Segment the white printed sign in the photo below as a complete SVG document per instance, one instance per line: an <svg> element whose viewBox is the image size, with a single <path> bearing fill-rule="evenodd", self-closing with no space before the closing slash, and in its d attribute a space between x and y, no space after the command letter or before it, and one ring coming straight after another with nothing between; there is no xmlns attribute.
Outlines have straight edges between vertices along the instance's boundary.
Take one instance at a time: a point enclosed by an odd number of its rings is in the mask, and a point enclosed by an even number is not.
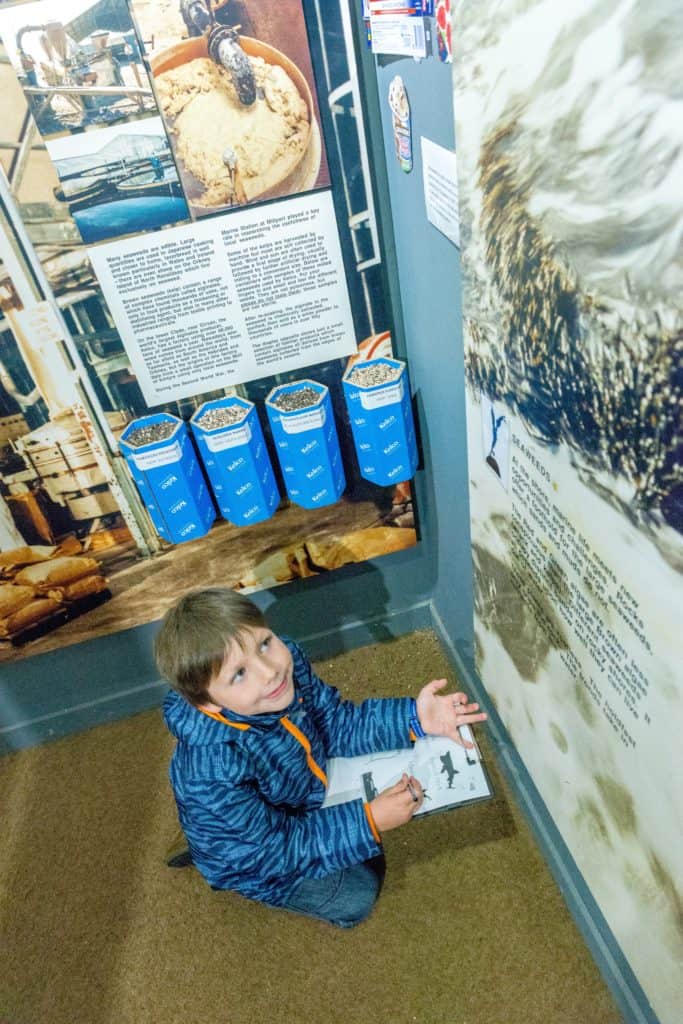
<svg viewBox="0 0 683 1024"><path fill-rule="evenodd" d="M361 406L366 410L371 410L393 404L400 403L404 395L404 387L402 380L395 384L371 392L359 391Z"/></svg>
<svg viewBox="0 0 683 1024"><path fill-rule="evenodd" d="M225 450L229 448L241 446L249 443L252 435L249 425L247 424L242 427L237 428L214 435L206 434L205 438L207 446L211 452L217 452Z"/></svg>
<svg viewBox="0 0 683 1024"><path fill-rule="evenodd" d="M180 443L176 442L168 446L148 452L132 454L139 471L145 471L174 463L180 460L182 455L182 451Z"/></svg>
<svg viewBox="0 0 683 1024"><path fill-rule="evenodd" d="M133 237L89 249L89 255L147 403L152 406L349 355L357 348L332 197L326 192L291 198L266 207L250 208L156 234Z"/></svg>
<svg viewBox="0 0 683 1024"><path fill-rule="evenodd" d="M423 169L423 182L427 219L456 246L460 247L460 237L457 168L456 153L422 137L421 146Z"/></svg>
<svg viewBox="0 0 683 1024"><path fill-rule="evenodd" d="M427 47L424 18L402 15L394 16L382 13L375 15L371 14L370 18L371 32L371 48L373 53L382 54L394 54L421 58L426 57Z"/></svg>
<svg viewBox="0 0 683 1024"><path fill-rule="evenodd" d="M281 422L285 433L292 434L301 433L313 429L321 428L325 425L326 417L325 409L321 406L320 408L298 414L294 416L281 416Z"/></svg>

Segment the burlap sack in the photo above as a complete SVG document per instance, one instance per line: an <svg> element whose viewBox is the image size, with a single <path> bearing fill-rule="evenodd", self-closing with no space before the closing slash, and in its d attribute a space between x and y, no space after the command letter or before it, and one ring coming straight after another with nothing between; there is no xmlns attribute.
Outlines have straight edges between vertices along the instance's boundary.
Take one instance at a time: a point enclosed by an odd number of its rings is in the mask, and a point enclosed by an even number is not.
<svg viewBox="0 0 683 1024"><path fill-rule="evenodd" d="M95 559L84 556L75 556L71 557L58 557L42 563L29 566L21 570L15 577L15 582L32 586L39 590L46 591L55 586L65 585L99 570L100 566Z"/></svg>
<svg viewBox="0 0 683 1024"><path fill-rule="evenodd" d="M305 545L312 564L315 568L330 570L338 568L348 563L363 561L412 546L416 543L415 529L391 527L372 527L350 532L340 537L317 540L307 540Z"/></svg>
<svg viewBox="0 0 683 1024"><path fill-rule="evenodd" d="M34 595L33 587L17 585L13 583L4 583L0 585L0 619L4 619L21 609L33 599Z"/></svg>
<svg viewBox="0 0 683 1024"><path fill-rule="evenodd" d="M276 551L250 569L239 581L240 588L247 589L257 587L273 586L297 578L307 577L316 574L311 571L304 547L298 546Z"/></svg>
<svg viewBox="0 0 683 1024"><path fill-rule="evenodd" d="M67 585L63 590L63 598L67 601L72 601L96 594L102 592L107 586L107 581L105 577L98 575L90 575Z"/></svg>
<svg viewBox="0 0 683 1024"><path fill-rule="evenodd" d="M41 621L62 607L59 602L49 598L41 598L32 601L23 608L6 618L0 621L0 636L12 636Z"/></svg>
<svg viewBox="0 0 683 1024"><path fill-rule="evenodd" d="M55 546L32 545L24 545L6 551L0 552L0 567L27 565L44 561L50 558L57 550Z"/></svg>

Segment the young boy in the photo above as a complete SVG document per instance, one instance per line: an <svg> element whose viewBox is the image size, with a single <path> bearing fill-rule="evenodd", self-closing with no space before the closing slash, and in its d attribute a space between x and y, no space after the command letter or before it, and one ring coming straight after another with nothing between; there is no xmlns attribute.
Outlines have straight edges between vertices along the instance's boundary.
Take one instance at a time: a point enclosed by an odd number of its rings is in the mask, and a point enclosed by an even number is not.
<svg viewBox="0 0 683 1024"><path fill-rule="evenodd" d="M379 893L384 873L381 834L410 820L424 799L418 779L406 777L367 803L361 799L323 809L326 759L410 746L417 737L427 734L449 736L462 744L457 727L487 719L464 693L437 696L447 680L431 681L413 698L369 699L356 707L317 677L303 651L293 641L280 639L270 630L260 610L250 600L226 587L190 592L166 613L154 644L158 667L173 688L164 701L165 722L177 741L169 772L182 826L193 863L214 889L229 889L255 900L323 919L341 927L352 927L367 917Z"/></svg>

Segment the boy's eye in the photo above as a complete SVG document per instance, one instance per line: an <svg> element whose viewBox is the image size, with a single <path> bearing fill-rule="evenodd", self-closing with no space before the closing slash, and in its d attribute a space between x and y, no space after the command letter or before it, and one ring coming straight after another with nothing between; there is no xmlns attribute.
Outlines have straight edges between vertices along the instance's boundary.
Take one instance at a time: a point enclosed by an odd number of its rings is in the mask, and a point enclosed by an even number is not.
<svg viewBox="0 0 683 1024"><path fill-rule="evenodd" d="M233 683L240 682L244 678L245 672L245 668L239 668L234 674L231 681Z"/></svg>
<svg viewBox="0 0 683 1024"><path fill-rule="evenodd" d="M260 646L262 650L266 650L269 646L271 642L273 636L269 635L262 641Z"/></svg>

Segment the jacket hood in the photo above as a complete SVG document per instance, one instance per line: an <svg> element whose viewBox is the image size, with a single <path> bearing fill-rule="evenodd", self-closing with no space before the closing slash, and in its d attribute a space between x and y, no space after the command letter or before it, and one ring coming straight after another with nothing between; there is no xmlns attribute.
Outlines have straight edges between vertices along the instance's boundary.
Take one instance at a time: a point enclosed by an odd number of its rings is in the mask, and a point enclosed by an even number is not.
<svg viewBox="0 0 683 1024"><path fill-rule="evenodd" d="M295 696L289 706L275 713L246 716L224 710L223 715L230 723L234 723L233 727L215 719L200 711L179 694L172 690L167 693L163 705L164 720L170 732L178 741L197 746L203 746L225 743L228 738L233 739L248 730L264 730L276 726L282 717L290 713L298 704L297 686L295 681Z"/></svg>

